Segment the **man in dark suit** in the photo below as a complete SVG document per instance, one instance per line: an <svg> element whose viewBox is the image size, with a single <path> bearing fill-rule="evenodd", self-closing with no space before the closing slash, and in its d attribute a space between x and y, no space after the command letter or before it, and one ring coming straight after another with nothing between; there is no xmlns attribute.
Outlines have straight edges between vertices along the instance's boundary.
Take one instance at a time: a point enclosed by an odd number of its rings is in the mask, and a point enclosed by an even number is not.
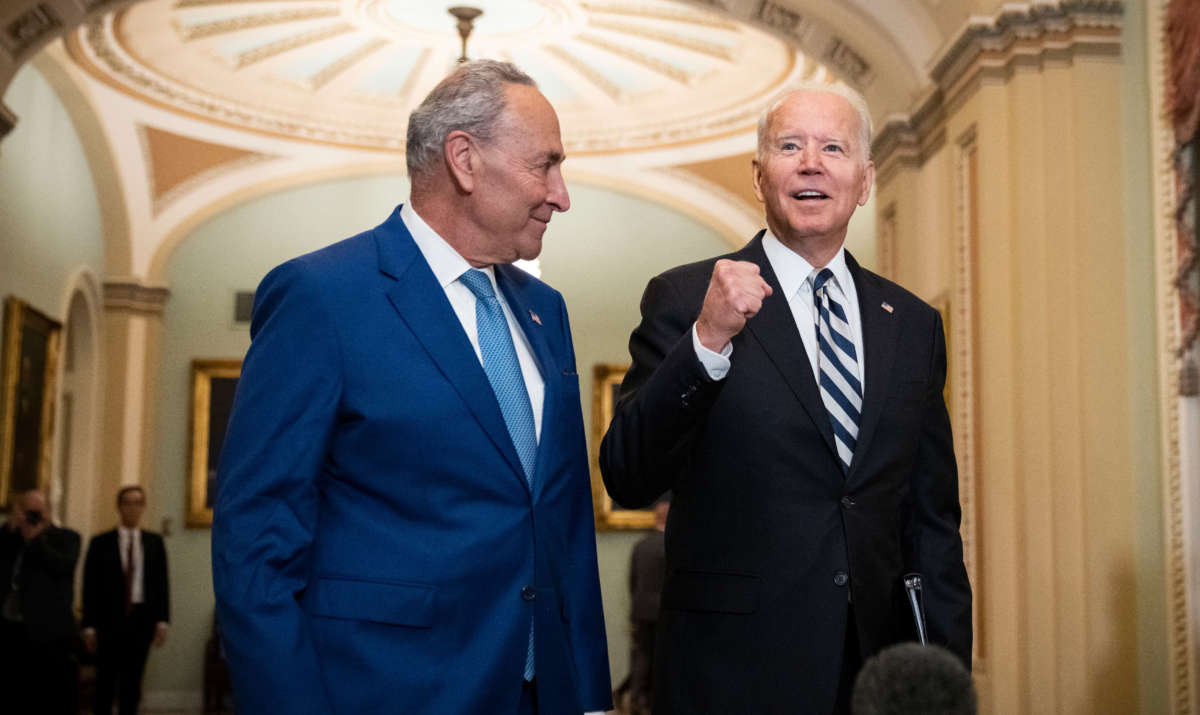
<svg viewBox="0 0 1200 715"><path fill-rule="evenodd" d="M666 566L664 534L670 503L665 497L654 505L655 528L635 544L630 560L631 630L632 642L628 685L630 694L631 715L649 715L652 709L654 670L655 635Z"/></svg>
<svg viewBox="0 0 1200 715"><path fill-rule="evenodd" d="M77 681L77 666L71 650L77 631L72 609L74 573L80 550L80 536L76 531L52 525L45 495L38 489L13 496L13 507L7 522L0 530L0 690L3 694L5 711L23 715L45 714L66 715L73 713Z"/></svg>
<svg viewBox="0 0 1200 715"><path fill-rule="evenodd" d="M169 621L169 595L166 553L162 537L139 527L146 503L145 491L139 486L125 486L118 491L117 502L120 526L93 537L88 548L84 566L82 635L86 648L96 655L96 683L93 707L94 715L111 715L115 692L121 715L136 715L141 697L142 678L150 646L161 647L165 642Z"/></svg>
<svg viewBox="0 0 1200 715"><path fill-rule="evenodd" d="M844 713L861 657L916 634L901 580L908 571L923 574L929 636L969 664L971 651L971 595L962 558L957 480L949 421L942 394L947 366L942 322L936 311L902 288L860 267L843 248L849 218L869 197L875 169L869 159L870 117L862 97L840 86L811 85L785 96L763 115L753 173L756 194L765 203L768 228L734 254L673 269L650 280L642 302L642 320L629 341L633 361L599 457L607 488L617 503L636 508L671 488L674 497L666 534L667 573L660 619L655 713Z"/></svg>
<svg viewBox="0 0 1200 715"><path fill-rule="evenodd" d="M375 229L283 264L266 276L257 293L251 335L221 460L213 533L214 587L239 713L386 714L396 713L577 715L610 708L611 696L578 376L564 302L558 292L510 263L537 257L550 216L570 206L560 166L564 157L556 114L529 77L508 63L479 61L462 64L430 93L410 117L406 147L412 198Z"/></svg>

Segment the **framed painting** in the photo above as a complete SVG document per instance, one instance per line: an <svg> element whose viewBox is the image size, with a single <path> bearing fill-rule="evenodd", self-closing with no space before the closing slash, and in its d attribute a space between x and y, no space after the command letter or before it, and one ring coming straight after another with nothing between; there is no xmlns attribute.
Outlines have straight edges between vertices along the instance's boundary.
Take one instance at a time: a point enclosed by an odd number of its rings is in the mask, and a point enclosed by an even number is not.
<svg viewBox="0 0 1200 715"><path fill-rule="evenodd" d="M241 361L225 359L198 359L192 361L191 374L192 400L189 470L188 501L185 523L188 528L211 528L218 462L233 405L234 396L241 369Z"/></svg>
<svg viewBox="0 0 1200 715"><path fill-rule="evenodd" d="M0 355L0 506L7 507L12 494L45 486L50 478L57 390L56 385L62 325L10 295L4 302L3 345Z"/></svg>
<svg viewBox="0 0 1200 715"><path fill-rule="evenodd" d="M591 484L596 525L597 530L625 530L654 528L654 511L627 509L614 502L608 494L603 484L598 462L599 446L611 421L621 384L628 367L608 364L596 364L593 371Z"/></svg>

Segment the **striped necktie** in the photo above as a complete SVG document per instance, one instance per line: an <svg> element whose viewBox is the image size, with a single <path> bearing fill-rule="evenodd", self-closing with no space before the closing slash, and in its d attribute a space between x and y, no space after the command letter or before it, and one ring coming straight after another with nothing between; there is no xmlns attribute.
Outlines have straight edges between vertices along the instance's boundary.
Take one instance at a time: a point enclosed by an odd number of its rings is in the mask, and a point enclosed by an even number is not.
<svg viewBox="0 0 1200 715"><path fill-rule="evenodd" d="M525 479L532 488L536 460L537 442L534 417L531 404L507 320L488 276L478 269L468 269L458 279L476 296L476 324L483 366L501 409L502 414L523 468ZM523 674L525 681L532 681L534 674L534 628L531 620Z"/></svg>
<svg viewBox="0 0 1200 715"><path fill-rule="evenodd" d="M849 470L857 440L862 403L862 391L858 368L858 359L846 313L839 299L841 292L831 270L825 267L819 271L813 280L814 295L818 309L817 330L819 353L818 361L820 394L831 420L838 456L844 472Z"/></svg>

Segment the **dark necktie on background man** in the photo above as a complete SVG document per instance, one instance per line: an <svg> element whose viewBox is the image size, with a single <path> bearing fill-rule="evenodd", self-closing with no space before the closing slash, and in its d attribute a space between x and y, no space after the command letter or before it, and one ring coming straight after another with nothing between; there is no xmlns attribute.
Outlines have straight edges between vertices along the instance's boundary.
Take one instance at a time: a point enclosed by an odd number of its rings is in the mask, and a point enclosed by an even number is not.
<svg viewBox="0 0 1200 715"><path fill-rule="evenodd" d="M469 269L458 278L476 297L476 323L483 366L500 406L507 427L524 470L526 479L532 489L537 447L537 439L532 408L507 320L487 274L477 269ZM531 681L534 675L534 651L533 626L532 621L524 671L525 681Z"/></svg>

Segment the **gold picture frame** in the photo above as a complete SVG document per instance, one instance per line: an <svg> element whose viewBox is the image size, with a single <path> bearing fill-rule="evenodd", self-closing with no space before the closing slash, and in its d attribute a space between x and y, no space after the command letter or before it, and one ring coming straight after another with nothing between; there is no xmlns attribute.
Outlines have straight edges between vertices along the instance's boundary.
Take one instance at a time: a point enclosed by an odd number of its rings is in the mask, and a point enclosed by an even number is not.
<svg viewBox="0 0 1200 715"><path fill-rule="evenodd" d="M195 359L191 365L192 407L191 411L188 502L185 523L188 528L210 528L213 520L212 499L215 495L217 462L232 409L234 394L241 370L241 361L234 359Z"/></svg>
<svg viewBox="0 0 1200 715"><path fill-rule="evenodd" d="M49 481L51 472L59 354L62 325L13 296L7 296L4 302L3 347L0 351L0 445L0 507L7 507L12 494L45 486Z"/></svg>
<svg viewBox="0 0 1200 715"><path fill-rule="evenodd" d="M600 531L654 529L655 519L653 511L626 509L614 503L604 487L598 461L600 444L612 419L619 389L629 366L607 364L595 364L593 371L591 483L596 529Z"/></svg>

